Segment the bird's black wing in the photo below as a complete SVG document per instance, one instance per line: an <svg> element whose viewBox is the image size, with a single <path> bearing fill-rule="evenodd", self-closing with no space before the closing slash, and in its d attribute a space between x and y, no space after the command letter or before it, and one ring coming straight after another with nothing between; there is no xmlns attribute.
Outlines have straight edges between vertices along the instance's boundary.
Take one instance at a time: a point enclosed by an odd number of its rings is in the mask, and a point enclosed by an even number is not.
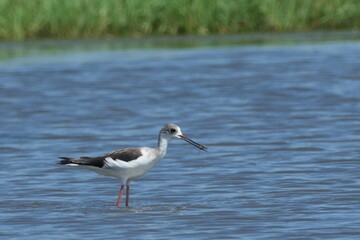
<svg viewBox="0 0 360 240"><path fill-rule="evenodd" d="M101 156L93 157L67 158L69 157L60 157L61 161L57 163L66 165L67 164L74 164L92 166L102 168L105 164L105 158L110 157L114 160L119 160L127 162L129 162L138 158L142 155L141 150L137 148L126 148L128 149L123 149L115 151L112 152Z"/></svg>
<svg viewBox="0 0 360 240"><path fill-rule="evenodd" d="M142 156L141 150L138 148L126 148L128 149L123 149L111 152L111 153L106 154L106 157L110 157L114 160L121 160L127 162L129 162L138 158Z"/></svg>

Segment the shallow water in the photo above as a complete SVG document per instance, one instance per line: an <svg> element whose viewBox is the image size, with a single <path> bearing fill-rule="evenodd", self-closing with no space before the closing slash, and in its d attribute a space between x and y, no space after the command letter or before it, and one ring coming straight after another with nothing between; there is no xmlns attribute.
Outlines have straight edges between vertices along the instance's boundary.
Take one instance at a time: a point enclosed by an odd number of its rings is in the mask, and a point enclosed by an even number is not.
<svg viewBox="0 0 360 240"><path fill-rule="evenodd" d="M192 48L120 48L113 42L107 47L107 43L69 42L69 46L53 43L49 50L43 42L1 48L6 57L0 63L1 186L0 193L0 236L6 239L77 239L86 237L93 239L127 238L134 239L288 239L356 239L360 237L360 41L299 42L295 44L200 45ZM155 146L159 129L167 122L179 123L185 135L209 147L209 152L201 152L187 143L177 140L172 141L166 157L151 172L132 184L129 208L114 206L120 185L117 180L90 172L56 164L58 156L97 155L120 148L135 146Z"/></svg>

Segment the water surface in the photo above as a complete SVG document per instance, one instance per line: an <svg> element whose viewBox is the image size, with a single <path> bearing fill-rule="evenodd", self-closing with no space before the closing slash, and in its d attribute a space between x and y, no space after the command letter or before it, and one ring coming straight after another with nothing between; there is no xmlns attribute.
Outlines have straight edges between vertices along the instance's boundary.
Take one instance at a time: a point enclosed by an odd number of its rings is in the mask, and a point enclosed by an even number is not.
<svg viewBox="0 0 360 240"><path fill-rule="evenodd" d="M201 45L189 47L123 48L113 43L89 44L74 41L66 48L63 41L56 48L56 41L48 51L44 42L26 45L25 55L18 44L2 45L6 56L0 63L0 109L1 143L0 236L6 239L108 239L112 238L149 239L354 239L360 238L360 81L360 41L299 41L294 44L283 44ZM181 125L183 133L195 140L208 146L209 152L201 152L192 146L179 140L172 141L166 157L151 172L132 184L131 208L114 207L120 184L118 180L93 173L56 164L58 156L98 155L120 148L136 146L156 146L158 130L169 121Z"/></svg>

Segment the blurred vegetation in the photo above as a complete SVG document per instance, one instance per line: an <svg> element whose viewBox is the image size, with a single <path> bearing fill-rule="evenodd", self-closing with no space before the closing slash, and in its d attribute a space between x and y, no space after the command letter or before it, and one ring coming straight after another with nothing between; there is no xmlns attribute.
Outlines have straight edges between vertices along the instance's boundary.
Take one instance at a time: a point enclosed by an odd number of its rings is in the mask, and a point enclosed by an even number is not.
<svg viewBox="0 0 360 240"><path fill-rule="evenodd" d="M354 0L0 0L0 40L18 40L44 38L98 38L121 37L139 37L153 35L181 35L234 34L246 32L276 32L326 30L360 30L360 0Z"/></svg>

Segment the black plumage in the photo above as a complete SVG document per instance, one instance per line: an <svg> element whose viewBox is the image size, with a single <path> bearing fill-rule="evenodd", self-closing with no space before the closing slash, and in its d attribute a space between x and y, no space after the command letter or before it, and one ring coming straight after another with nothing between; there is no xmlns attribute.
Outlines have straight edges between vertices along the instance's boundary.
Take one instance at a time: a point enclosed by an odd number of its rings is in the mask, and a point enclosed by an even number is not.
<svg viewBox="0 0 360 240"><path fill-rule="evenodd" d="M122 161L129 162L138 158L142 155L141 150L137 148L126 148L128 149L123 149L111 152L107 154L99 156L93 157L67 158L69 157L60 157L60 159L63 159L57 164L64 164L62 165L70 164L74 164L92 166L102 168L105 164L105 158L110 157L114 160L118 160Z"/></svg>

